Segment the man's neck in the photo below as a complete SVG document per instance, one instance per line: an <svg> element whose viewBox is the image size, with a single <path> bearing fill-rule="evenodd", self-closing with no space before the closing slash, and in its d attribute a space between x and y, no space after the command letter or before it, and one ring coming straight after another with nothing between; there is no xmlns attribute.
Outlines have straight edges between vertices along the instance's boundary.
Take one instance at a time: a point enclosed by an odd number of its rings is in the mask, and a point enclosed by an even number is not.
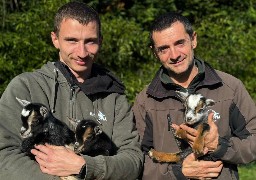
<svg viewBox="0 0 256 180"><path fill-rule="evenodd" d="M182 74L180 74L170 75L171 80L176 84L177 84L185 88L187 88L198 73L198 68L194 65L192 69L190 70L192 71L188 71Z"/></svg>

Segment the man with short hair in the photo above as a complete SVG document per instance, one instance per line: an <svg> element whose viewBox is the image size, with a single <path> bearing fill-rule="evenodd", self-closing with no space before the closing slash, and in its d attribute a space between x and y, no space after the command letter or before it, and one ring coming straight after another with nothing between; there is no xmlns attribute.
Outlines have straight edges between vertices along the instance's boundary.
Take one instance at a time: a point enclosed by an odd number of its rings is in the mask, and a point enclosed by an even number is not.
<svg viewBox="0 0 256 180"><path fill-rule="evenodd" d="M97 12L90 7L83 3L77 2L71 2L61 6L55 17L54 26L54 30L51 34L52 41L54 45L59 51L59 61L53 62L49 62L40 69L33 72L29 72L19 75L12 80L1 97L0 106L0 179L5 179L12 180L20 179L24 180L33 179L39 180L54 179L65 176L75 176L81 179L136 179L140 173L143 162L143 155L140 149L139 138L133 120L133 114L124 93L125 87L113 74L106 69L95 63L98 54L102 43L101 24ZM116 154L112 156L101 156L91 157L87 155L77 154L63 146L43 145L36 145L32 152L36 161L32 160L20 151L20 145L22 140L19 134L22 123L20 116L22 108L15 97L32 102L36 102L44 104L52 111L54 116L67 124L72 130L76 129L69 119L92 119L100 122L102 129L116 146Z"/></svg>
<svg viewBox="0 0 256 180"><path fill-rule="evenodd" d="M143 177L144 180L185 179L189 178L196 179L209 179L213 178L225 180L238 179L238 172L237 165L251 162L256 159L256 109L255 104L240 80L228 74L214 69L207 63L194 57L194 50L197 45L197 35L188 19L177 13L172 12L160 16L154 20L150 34L151 48L156 58L160 61L162 65L151 82L136 98L133 109L135 115L136 123L141 139L142 148L145 153L145 159ZM212 161L197 160L194 153L189 154L181 163L158 163L151 159L147 153L151 148L160 152L173 153L180 152L181 147L177 138L173 132L180 128L187 131L187 138L191 146L198 135L196 130L183 124L184 110L183 102L175 91L181 91L191 93L199 93L208 98L212 99L217 103L211 108L214 113L216 122L213 121L213 114L209 115L208 120L210 127L210 131L205 138L205 153L210 155Z"/></svg>

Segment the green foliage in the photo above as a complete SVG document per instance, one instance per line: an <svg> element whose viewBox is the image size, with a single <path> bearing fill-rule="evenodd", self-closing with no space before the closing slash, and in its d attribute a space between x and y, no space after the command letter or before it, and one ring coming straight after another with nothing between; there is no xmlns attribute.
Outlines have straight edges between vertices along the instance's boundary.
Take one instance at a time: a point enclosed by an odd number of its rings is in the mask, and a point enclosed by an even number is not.
<svg viewBox="0 0 256 180"><path fill-rule="evenodd" d="M153 59L152 54L148 45L148 32L144 30L141 26L132 19L130 20L124 17L120 16L115 18L110 16L108 13L102 16L103 45L98 59L98 63L103 64L115 72L120 77L127 87L128 100L133 101L135 93L138 93L145 84L141 80L143 73L147 69L144 69L145 65L149 66L148 62ZM144 77L148 83L150 79L148 75L148 77ZM152 72L156 71L151 68Z"/></svg>
<svg viewBox="0 0 256 180"><path fill-rule="evenodd" d="M181 0L168 0L164 1L154 0L90 0L85 2L94 7L100 14L102 21L102 29L104 38L100 56L98 62L106 66L117 74L123 81L127 87L127 96L132 103L136 94L149 83L160 65L153 56L148 46L148 30L153 19L158 15L173 10L178 11L189 18L198 34L198 46L196 50L196 56L205 60L211 64L216 68L227 72L241 79L252 96L256 99L256 63L255 59L256 55L254 48L256 41L256 30L255 26L256 22L256 4L255 0L242 1L238 0L218 0L214 1L202 0L195 0L191 1ZM47 0L13 1L3 0L0 6L1 13L0 46L0 95L8 83L15 75L38 68L45 62L58 59L58 54L51 43L50 34L52 28L53 18L54 14L59 6L70 0Z"/></svg>
<svg viewBox="0 0 256 180"><path fill-rule="evenodd" d="M100 56L98 62L106 66L117 74L126 85L128 98L132 103L136 94L140 91L150 82L160 65L153 56L148 46L148 30L153 19L158 15L173 10L178 11L189 18L198 34L198 46L196 50L196 56L205 60L211 64L216 68L229 73L242 80L249 92L256 101L256 52L254 48L256 43L256 0L250 0L245 1L237 0L217 0L213 1L205 0L168 0L164 1L154 0L83 0L95 8L100 14L102 21L102 29L104 38ZM15 1L3 0L0 6L0 19L1 23L0 34L0 95L2 93L9 82L13 77L23 72L32 70L38 68L47 61L54 61L58 59L58 54L52 44L50 37L50 33L53 27L53 17L58 7L70 0L31 0L27 1L17 0ZM252 163L247 166L239 166L239 173L242 180L249 180L255 178L255 164Z"/></svg>
<svg viewBox="0 0 256 180"><path fill-rule="evenodd" d="M32 0L29 2L20 2L19 8L12 11L5 17L4 21L0 30L2 40L0 43L0 94L1 94L10 80L16 75L23 72L32 70L40 67L44 63L52 59L56 59L57 55L56 51L51 44L50 33L52 29L52 20L55 12L61 3L62 4L67 1L53 1L51 2L46 0L42 1Z"/></svg>
<svg viewBox="0 0 256 180"><path fill-rule="evenodd" d="M112 18L107 14L102 17L103 44L99 58L99 62L115 70L115 69L122 68L127 69L131 69L138 67L142 63L143 58L147 58L151 56L151 54L148 47L146 46L148 37L148 33L141 28L140 25L131 20L121 17ZM138 36L140 38L138 41Z"/></svg>
<svg viewBox="0 0 256 180"><path fill-rule="evenodd" d="M256 174L256 163L254 162L252 163L251 163L247 165L240 165L238 169L239 171L240 180L255 180Z"/></svg>
<svg viewBox="0 0 256 180"><path fill-rule="evenodd" d="M232 8L225 6L220 6L217 12L206 15L200 22L196 22L197 30L199 38L199 45L196 51L197 55L201 57L212 64L216 68L222 70L233 75L238 78L242 80L245 85L252 96L256 99L256 79L254 78L256 75L256 51L252 48L255 46L256 38L256 30L255 26L256 22L256 10L251 6L246 9L239 9L236 11ZM239 12L239 16L237 15Z"/></svg>

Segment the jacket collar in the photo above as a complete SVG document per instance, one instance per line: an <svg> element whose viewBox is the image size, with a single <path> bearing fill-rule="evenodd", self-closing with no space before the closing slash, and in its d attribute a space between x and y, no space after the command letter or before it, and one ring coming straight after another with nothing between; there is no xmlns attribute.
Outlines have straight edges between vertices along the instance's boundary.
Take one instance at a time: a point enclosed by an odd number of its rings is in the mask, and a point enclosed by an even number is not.
<svg viewBox="0 0 256 180"><path fill-rule="evenodd" d="M115 93L124 94L125 88L122 82L118 79L109 71L101 66L94 63L92 67L92 70L91 77L87 79L84 83L79 83L68 67L60 61L56 61L58 62L55 62L55 65L61 72L65 77L72 87L73 86L77 86L87 95L91 95L99 93Z"/></svg>
<svg viewBox="0 0 256 180"><path fill-rule="evenodd" d="M184 88L174 83L170 80L169 83L166 79L166 70L162 65L159 70L157 72L151 83L149 85L147 90L147 94L156 98L166 98L172 96L176 96L175 90L184 90ZM195 78L190 85L187 90L191 92L193 92L203 87L208 87L208 88L217 86L221 84L222 82L221 78L217 75L216 71L207 63L201 60L196 59L196 63L199 68L199 73Z"/></svg>

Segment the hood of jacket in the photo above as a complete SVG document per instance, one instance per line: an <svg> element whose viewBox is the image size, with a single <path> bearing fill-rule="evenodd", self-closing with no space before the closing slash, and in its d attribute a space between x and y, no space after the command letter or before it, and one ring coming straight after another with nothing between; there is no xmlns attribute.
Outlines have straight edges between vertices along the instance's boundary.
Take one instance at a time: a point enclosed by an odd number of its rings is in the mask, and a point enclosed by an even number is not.
<svg viewBox="0 0 256 180"><path fill-rule="evenodd" d="M115 93L124 94L125 88L125 87L121 81L117 78L108 70L99 65L94 63L92 67L92 70L90 78L86 79L87 80L83 83L79 83L66 65L59 61L55 62L49 62L43 66L42 67L42 68L36 71L51 79L56 83L62 83L67 82L71 85L70 86L74 85L78 85L86 95L91 95L99 93Z"/></svg>
<svg viewBox="0 0 256 180"><path fill-rule="evenodd" d="M83 83L79 83L75 77L66 65L59 61L55 61L57 62L48 62L39 69L34 72L36 72L41 74L46 78L48 78L50 85L52 89L53 95L51 98L51 107L54 107L55 107L56 97L56 93L59 85L66 83L68 83L70 87L71 88L75 86L80 88L87 96L91 96L95 95L99 93L104 93L108 94L115 93L124 94L125 90L125 87L121 81L117 78L108 70L99 65L94 63L92 67L92 70L90 78L86 79L87 80ZM53 108L52 110L54 113L55 109Z"/></svg>
<svg viewBox="0 0 256 180"><path fill-rule="evenodd" d="M82 83L78 82L76 78L70 70L69 67L60 61L56 61L58 62L55 62L55 66L59 69L64 76L71 85L72 86L76 85L87 95L93 95L99 93L115 93L124 94L125 87L124 86L121 81L114 76L110 71L97 64L93 63L91 74L89 78L87 79Z"/></svg>

